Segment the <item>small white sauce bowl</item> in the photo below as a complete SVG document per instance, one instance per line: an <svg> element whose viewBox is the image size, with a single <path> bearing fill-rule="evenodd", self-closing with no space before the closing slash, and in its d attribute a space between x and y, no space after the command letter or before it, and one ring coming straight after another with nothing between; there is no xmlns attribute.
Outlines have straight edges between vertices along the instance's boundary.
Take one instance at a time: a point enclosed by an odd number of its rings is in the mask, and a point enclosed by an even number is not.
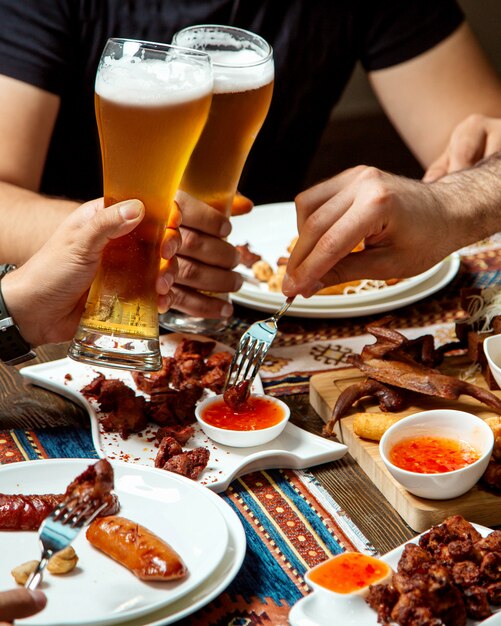
<svg viewBox="0 0 501 626"><path fill-rule="evenodd" d="M282 419L276 424L270 427L254 430L233 430L221 428L208 423L203 419L202 414L205 408L216 402L223 400L223 396L219 395L208 398L200 403L196 406L195 415L197 420L205 434L214 441L227 446L236 447L253 447L262 445L268 443L280 435L286 426L290 416L290 409L284 402L275 397L259 394L252 394L251 397L256 398L263 398L281 408L283 413Z"/></svg>
<svg viewBox="0 0 501 626"><path fill-rule="evenodd" d="M368 557L378 562L387 572L378 579L371 583L350 592L344 593L338 592L324 586L310 577L317 571L337 560L343 559L351 553L341 553L330 558L315 566L306 572L304 577L307 584L326 601L332 601L333 599L337 602L340 601L349 602L358 601L366 598L369 592L370 584L385 584L391 581L393 574L392 568L386 563L375 557Z"/></svg>
<svg viewBox="0 0 501 626"><path fill-rule="evenodd" d="M459 497L471 489L483 475L492 452L494 441L493 431L482 419L470 413L456 410L438 409L418 413L407 417L395 423L384 433L379 445L380 455L386 467L392 476L411 493L420 497L436 500L444 500ZM463 441L474 447L480 454L480 458L473 463L454 471L432 474L426 474L408 471L395 466L389 459L391 448L400 441L423 436L434 436Z"/></svg>
<svg viewBox="0 0 501 626"><path fill-rule="evenodd" d="M482 345L488 364L493 376L499 387L501 387L501 334L497 334L486 338Z"/></svg>

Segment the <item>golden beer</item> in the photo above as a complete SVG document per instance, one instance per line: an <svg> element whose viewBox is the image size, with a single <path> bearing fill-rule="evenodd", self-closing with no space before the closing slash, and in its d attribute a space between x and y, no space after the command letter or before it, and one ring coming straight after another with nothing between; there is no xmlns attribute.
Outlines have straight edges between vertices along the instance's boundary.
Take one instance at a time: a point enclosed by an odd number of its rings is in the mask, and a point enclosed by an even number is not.
<svg viewBox="0 0 501 626"><path fill-rule="evenodd" d="M234 196L248 155L268 112L273 92L273 70L263 68L255 74L254 80L244 80L234 72L234 65L229 73L221 63L227 58L239 54L230 52L216 57L218 61L214 62L214 93L207 123L191 157L181 183L181 188L229 216ZM241 72L249 71L244 67Z"/></svg>
<svg viewBox="0 0 501 626"><path fill-rule="evenodd" d="M145 216L139 226L129 234L109 242L104 250L98 273L91 287L80 327L70 348L70 356L79 360L96 361L111 366L142 369L158 369L160 365L156 284L160 262L160 248L173 199L193 149L206 121L212 96L212 77L208 57L194 61L189 52L178 53L174 47L128 41L141 46L141 56L122 57L114 62L103 54L109 65L101 66L96 79L95 107L103 162L104 201L106 206L132 198L139 198L145 204ZM164 59L155 55L147 60L144 56L145 45L169 49Z"/></svg>
<svg viewBox="0 0 501 626"><path fill-rule="evenodd" d="M214 25L202 25L183 29L174 36L173 42L177 45L207 52L212 60L214 79L214 92L208 119L201 136L189 161L181 182L181 189L229 216L242 171L249 153L268 112L272 97L274 77L273 49L260 37L243 29ZM161 325L172 330L199 332L213 332L224 328L226 321L190 317L174 311L170 311L161 316ZM227 293L218 296L227 298Z"/></svg>

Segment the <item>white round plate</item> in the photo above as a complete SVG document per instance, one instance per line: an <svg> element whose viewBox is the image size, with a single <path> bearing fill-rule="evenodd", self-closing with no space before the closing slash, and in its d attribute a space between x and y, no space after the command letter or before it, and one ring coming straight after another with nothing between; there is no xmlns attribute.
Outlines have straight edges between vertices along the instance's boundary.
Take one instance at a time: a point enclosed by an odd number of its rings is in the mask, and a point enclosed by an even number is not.
<svg viewBox="0 0 501 626"><path fill-rule="evenodd" d="M458 254L453 254L440 262L438 271L423 282L397 296L392 296L381 298L373 303L347 306L326 307L306 306L307 299L303 299L303 304L295 300L293 304L288 310L286 315L307 318L343 318L356 317L376 314L389 311L403 307L425 298L440 290L452 280L459 270L460 258ZM277 305L266 302L258 297L243 296L240 291L231 295L232 302L257 310L272 313L277 312Z"/></svg>
<svg viewBox="0 0 501 626"><path fill-rule="evenodd" d="M133 466L122 463L113 463L115 474L115 489L121 504L120 515L141 524L165 540L181 555L190 573L184 580L161 583L141 581L128 570L91 546L82 531L73 544L79 558L77 569L67 576L53 576L46 572L41 588L47 593L48 605L41 613L22 620L26 626L76 626L120 623L167 606L185 597L207 581L214 573L225 557L229 539L228 528L220 509L209 495L208 490L184 477L140 466ZM69 482L93 463L93 459L54 459L16 463L0 467L0 493L62 493ZM6 589L16 586L9 571L17 565L40 556L36 532L0 531L0 549L3 567L0 572L0 589Z"/></svg>
<svg viewBox="0 0 501 626"><path fill-rule="evenodd" d="M251 250L258 254L274 268L279 257L288 256L287 248L297 234L295 206L293 202L284 202L257 206L248 214L231 218L232 228L228 241L234 245L249 244ZM313 296L307 299L300 296L296 298L296 304L307 308L326 307L333 308L375 302L383 298L393 297L415 287L440 271L441 264L437 264L419 275L401 280L393 285L388 285L378 289L362 291L354 294L348 294ZM245 298L257 299L274 305L274 309L283 302L283 294L270 292L266 283L257 285L245 282L237 294ZM237 268L244 275L253 276L252 270L242 265Z"/></svg>
<svg viewBox="0 0 501 626"><path fill-rule="evenodd" d="M329 626L333 623L332 616L336 615L336 622L345 626L378 626L377 613L369 607L363 598L359 597L355 598L350 602L339 601L334 598L325 600L325 596L316 592L312 592L294 605L289 615L289 626ZM382 560L386 562L396 571L399 560L406 544L404 544L383 556ZM487 620L492 626L501 624L501 613ZM490 533L492 529L473 524L483 537ZM468 619L467 626L475 626L482 622ZM406 543L417 543L418 537Z"/></svg>
<svg viewBox="0 0 501 626"><path fill-rule="evenodd" d="M208 491L211 498L222 514L228 527L229 535L228 545L223 560L211 576L192 592L175 602L155 612L127 622L125 626L167 626L190 615L207 604L224 591L237 575L242 565L246 552L246 539L243 527L237 515L232 509L220 496Z"/></svg>

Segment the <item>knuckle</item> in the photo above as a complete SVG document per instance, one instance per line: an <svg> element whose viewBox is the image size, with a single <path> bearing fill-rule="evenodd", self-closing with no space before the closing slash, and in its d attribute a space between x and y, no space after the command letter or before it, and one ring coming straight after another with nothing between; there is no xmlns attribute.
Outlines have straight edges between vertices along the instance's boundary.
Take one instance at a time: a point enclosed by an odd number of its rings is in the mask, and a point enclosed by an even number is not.
<svg viewBox="0 0 501 626"><path fill-rule="evenodd" d="M329 256L332 250L335 246L335 238L330 232L326 232L318 241L316 247L317 251L322 257Z"/></svg>
<svg viewBox="0 0 501 626"><path fill-rule="evenodd" d="M473 142L471 138L467 136L458 135L458 136L452 138L451 143L451 151L455 156L463 161L470 161L475 159L478 148L477 144Z"/></svg>
<svg viewBox="0 0 501 626"><path fill-rule="evenodd" d="M364 165L363 164L352 167L349 171L353 173L357 178L362 177L369 173L373 169L378 169L371 166Z"/></svg>
<svg viewBox="0 0 501 626"><path fill-rule="evenodd" d="M186 259L178 258L178 264L177 281L185 281L189 283L198 281L200 277L200 268L198 264L194 262L190 261Z"/></svg>
<svg viewBox="0 0 501 626"><path fill-rule="evenodd" d="M376 182L380 180L384 177L384 173L376 167L372 166L367 166L363 165L361 166L357 166L356 171L358 168L357 178L360 182L365 183L372 182Z"/></svg>
<svg viewBox="0 0 501 626"><path fill-rule="evenodd" d="M486 120L486 116L480 113L472 113L465 118L458 126L458 129L462 127L481 127L485 125Z"/></svg>
<svg viewBox="0 0 501 626"><path fill-rule="evenodd" d="M315 211L309 215L305 221L303 229L308 232L316 232L322 228L322 224L323 220L321 215L319 211Z"/></svg>
<svg viewBox="0 0 501 626"><path fill-rule="evenodd" d="M300 212L304 210L306 204L306 200L308 196L308 195L307 191L303 191L296 195L294 199L295 204L298 211Z"/></svg>
<svg viewBox="0 0 501 626"><path fill-rule="evenodd" d="M181 237L181 250L192 251L200 248L201 244L201 238L197 232L191 229L181 227L180 231Z"/></svg>
<svg viewBox="0 0 501 626"><path fill-rule="evenodd" d="M178 309L183 310L183 304L186 299L186 295L184 291L173 286L169 293L170 297L170 307Z"/></svg>
<svg viewBox="0 0 501 626"><path fill-rule="evenodd" d="M365 189L366 195L366 202L370 205L373 210L378 211L384 208L391 202L393 195L392 191L383 181L379 180L377 182L367 185Z"/></svg>

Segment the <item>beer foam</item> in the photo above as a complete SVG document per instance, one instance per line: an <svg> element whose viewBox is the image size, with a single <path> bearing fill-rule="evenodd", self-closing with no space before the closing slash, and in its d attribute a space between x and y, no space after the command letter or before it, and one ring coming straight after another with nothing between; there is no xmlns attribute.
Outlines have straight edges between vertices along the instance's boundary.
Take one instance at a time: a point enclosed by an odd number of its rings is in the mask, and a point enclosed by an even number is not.
<svg viewBox="0 0 501 626"><path fill-rule="evenodd" d="M274 66L272 58L264 61L262 56L254 50L242 48L238 50L224 51L205 50L210 56L213 63L214 81L214 93L224 93L245 91L251 89L256 89L268 84L274 79Z"/></svg>
<svg viewBox="0 0 501 626"><path fill-rule="evenodd" d="M134 56L125 56L119 59L105 57L96 76L95 89L97 94L106 99L122 103L142 105L153 105L174 104L192 100L202 97L212 92L213 83L211 74L207 69L178 57L168 58L165 62L157 59L140 59Z"/></svg>

